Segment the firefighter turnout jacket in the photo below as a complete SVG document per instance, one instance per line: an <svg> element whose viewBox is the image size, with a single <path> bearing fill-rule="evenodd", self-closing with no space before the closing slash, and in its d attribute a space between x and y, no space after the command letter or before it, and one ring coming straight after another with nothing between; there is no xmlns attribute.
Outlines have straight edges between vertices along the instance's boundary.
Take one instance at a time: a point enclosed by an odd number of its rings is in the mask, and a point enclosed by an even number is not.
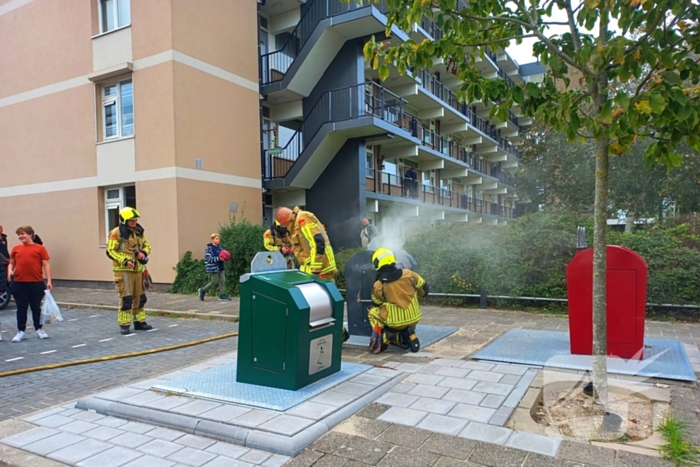
<svg viewBox="0 0 700 467"><path fill-rule="evenodd" d="M337 271L334 255L327 235L320 222L313 213L294 207L292 218L288 227L293 251L300 266L301 271L309 274L334 275Z"/></svg>
<svg viewBox="0 0 700 467"><path fill-rule="evenodd" d="M144 236L144 230L139 224L132 229L123 224L110 232L109 238L106 251L107 256L113 261L112 267L113 271L121 271L142 272L146 267L138 261L136 257L139 251L148 256L152 248ZM134 267L126 266L129 261L133 262Z"/></svg>
<svg viewBox="0 0 700 467"><path fill-rule="evenodd" d="M264 246L267 251L279 251L282 247L286 246L291 248L291 244L288 236L283 237L278 234L274 236L271 229L267 229L264 233L263 238L264 242Z"/></svg>
<svg viewBox="0 0 700 467"><path fill-rule="evenodd" d="M404 329L409 326L415 326L420 320L422 316L419 305L418 300L423 298L427 292L427 283L419 274L407 269L399 269L392 266L379 270L372 292L372 300L375 307L369 310L369 319L372 326L378 325L381 329L385 327L397 330Z"/></svg>

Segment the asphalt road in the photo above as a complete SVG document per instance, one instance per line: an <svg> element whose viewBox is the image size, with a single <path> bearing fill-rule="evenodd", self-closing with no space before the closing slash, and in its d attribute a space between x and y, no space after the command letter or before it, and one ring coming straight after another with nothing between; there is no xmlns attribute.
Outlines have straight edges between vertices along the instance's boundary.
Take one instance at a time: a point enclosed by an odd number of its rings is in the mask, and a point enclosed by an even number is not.
<svg viewBox="0 0 700 467"><path fill-rule="evenodd" d="M158 348L189 342L237 331L237 324L219 321L149 317L148 322L155 327L153 331L135 333L126 337L120 334L115 312L86 310L62 310L64 321L43 327L51 338L40 340L28 322L27 339L18 343L10 342L16 331L14 306L0 312L2 342L0 342L0 373L13 370ZM0 420L15 417L79 398L109 388L146 379L218 356L235 351L237 347L237 338L229 338L194 346L143 356L34 372L0 378Z"/></svg>

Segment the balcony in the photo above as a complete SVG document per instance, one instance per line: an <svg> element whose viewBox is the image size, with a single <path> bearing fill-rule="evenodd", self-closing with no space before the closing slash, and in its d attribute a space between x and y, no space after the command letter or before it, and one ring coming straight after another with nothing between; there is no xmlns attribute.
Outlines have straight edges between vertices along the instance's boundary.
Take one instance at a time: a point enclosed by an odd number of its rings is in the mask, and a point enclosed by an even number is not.
<svg viewBox="0 0 700 467"><path fill-rule="evenodd" d="M430 205L459 210L465 210L475 214L495 216L507 219L511 219L518 216L517 208L508 207L468 196L463 192L421 184L397 175L371 169L366 169L366 188L367 192L399 199L412 200Z"/></svg>

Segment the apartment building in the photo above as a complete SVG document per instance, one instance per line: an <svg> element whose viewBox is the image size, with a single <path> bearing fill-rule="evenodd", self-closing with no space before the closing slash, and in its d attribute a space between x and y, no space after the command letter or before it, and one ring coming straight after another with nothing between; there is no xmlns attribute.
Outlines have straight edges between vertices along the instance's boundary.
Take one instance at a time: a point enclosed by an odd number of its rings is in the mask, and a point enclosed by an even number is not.
<svg viewBox="0 0 700 467"><path fill-rule="evenodd" d="M0 0L0 220L13 245L16 226L30 224L37 230L51 254L54 277L68 281L111 281L111 264L104 253L108 231L118 224L118 212L125 204L139 209L146 235L153 247L149 268L156 282L169 283L174 279L173 267L188 249L200 258L210 234L234 215L258 222L262 219L258 59L258 10L256 0Z"/></svg>
<svg viewBox="0 0 700 467"><path fill-rule="evenodd" d="M512 170L519 165L521 133L533 122L521 115L517 107L511 109L505 122L488 119L489 109L482 102L460 103L455 93L461 83L437 60L431 70L415 70L402 78L395 69L384 83L363 59L362 48L371 35L384 36L388 1L296 0L265 0L260 7L261 92L263 99L264 182L266 217L278 205L301 205L316 213L333 233L334 246L355 246L358 242L358 220L366 215L388 235L402 237L437 222L505 223L519 214ZM513 86L545 72L538 63L520 67L505 51L487 50L486 57L476 64L487 78L500 76ZM392 30L393 41L436 39L443 34L436 24L426 18L412 31ZM417 183L407 182L404 175L411 166L416 170Z"/></svg>

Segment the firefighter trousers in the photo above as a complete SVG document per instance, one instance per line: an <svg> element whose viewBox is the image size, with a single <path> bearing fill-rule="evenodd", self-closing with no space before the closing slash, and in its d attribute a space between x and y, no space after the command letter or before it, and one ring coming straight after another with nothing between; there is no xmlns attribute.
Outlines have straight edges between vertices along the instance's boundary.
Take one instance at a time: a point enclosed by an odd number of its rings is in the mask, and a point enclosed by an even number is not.
<svg viewBox="0 0 700 467"><path fill-rule="evenodd" d="M135 271L114 271L114 280L119 297L118 322L119 326L127 326L131 325L132 320L138 322L146 322L146 313L144 308L147 298L144 292L143 283L143 273Z"/></svg>

